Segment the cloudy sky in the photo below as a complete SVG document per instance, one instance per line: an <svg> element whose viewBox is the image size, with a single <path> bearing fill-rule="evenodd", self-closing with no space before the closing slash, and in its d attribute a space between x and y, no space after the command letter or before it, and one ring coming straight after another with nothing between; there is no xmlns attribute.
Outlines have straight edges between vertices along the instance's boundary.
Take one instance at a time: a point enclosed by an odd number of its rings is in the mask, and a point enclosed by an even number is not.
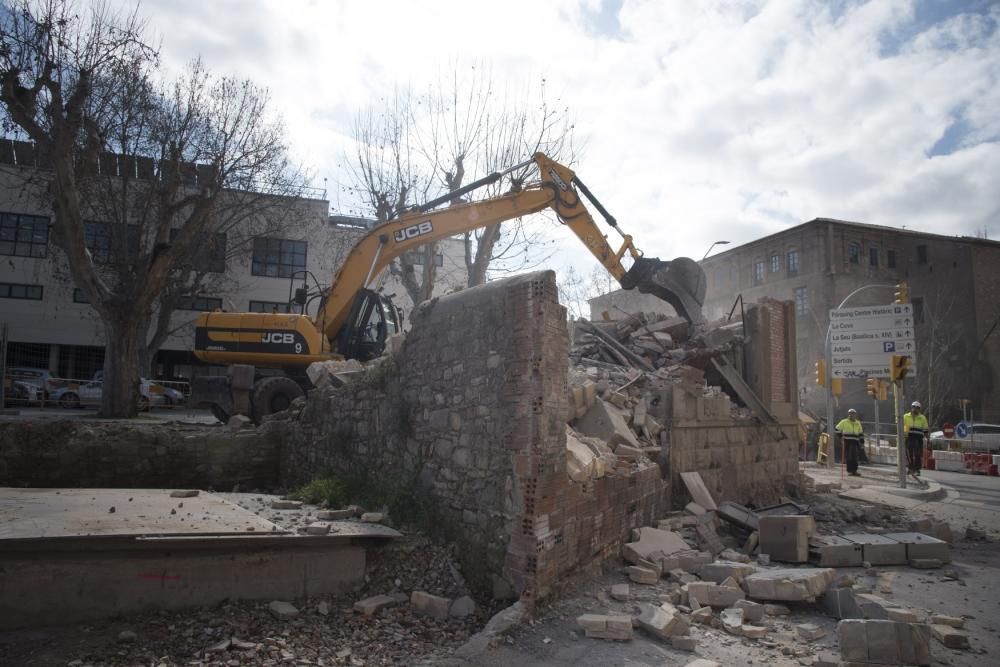
<svg viewBox="0 0 1000 667"><path fill-rule="evenodd" d="M995 0L876 0L872 2L783 0L507 0L503 2L411 0L143 0L142 11L162 41L165 63L173 67L200 54L215 72L249 77L271 89L275 105L286 121L295 155L314 169L319 187L326 177L332 206L346 210L355 204L339 193L347 178L342 168L355 114L403 86L425 87L450 63L487 63L500 86L520 87L546 80L549 97L568 105L575 121L576 143L582 147L575 170L649 255L700 257L713 241L745 242L816 217L832 217L948 234L1000 236L1000 6ZM560 252L554 261L588 270L594 262L572 242L549 230Z"/></svg>

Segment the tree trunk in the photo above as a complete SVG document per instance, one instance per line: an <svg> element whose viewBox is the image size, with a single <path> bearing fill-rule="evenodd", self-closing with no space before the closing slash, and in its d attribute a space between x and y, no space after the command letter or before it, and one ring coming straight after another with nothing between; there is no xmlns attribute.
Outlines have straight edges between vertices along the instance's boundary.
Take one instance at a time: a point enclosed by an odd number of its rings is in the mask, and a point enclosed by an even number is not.
<svg viewBox="0 0 1000 667"><path fill-rule="evenodd" d="M106 336L105 359L102 386L101 416L108 418L129 418L136 414L139 395L140 369L140 361L145 351L146 328L126 311L104 321Z"/></svg>
<svg viewBox="0 0 1000 667"><path fill-rule="evenodd" d="M470 257L470 252L466 251L466 261L468 276L467 287L474 287L485 283L487 273L496 243L500 236L501 223L484 227L475 251L474 259ZM466 240L467 247L472 242L468 236Z"/></svg>

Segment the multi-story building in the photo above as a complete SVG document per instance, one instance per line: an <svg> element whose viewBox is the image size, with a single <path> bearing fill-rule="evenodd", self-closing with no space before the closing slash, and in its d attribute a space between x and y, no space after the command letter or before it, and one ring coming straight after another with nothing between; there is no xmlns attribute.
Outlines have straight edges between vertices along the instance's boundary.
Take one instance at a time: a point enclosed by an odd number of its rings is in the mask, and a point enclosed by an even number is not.
<svg viewBox="0 0 1000 667"><path fill-rule="evenodd" d="M36 198L24 195L25 172L33 168L27 158L31 144L0 142L0 326L6 325L8 338L7 367L47 368L55 377L88 379L103 366L104 330L98 318L70 277L61 253L53 244L50 231L51 211L41 207ZM171 319L171 332L153 362L154 375L190 377L193 363L193 322L199 312L217 309L236 311L287 311L295 287L307 282L309 288L328 286L353 243L373 225L369 220L329 214L329 204L323 192L304 192L288 201L286 232L251 239L239 249L227 249L224 235L213 247L209 277L202 291L184 298ZM467 285L463 240L455 238L438 242L435 295ZM96 263L108 259L115 231L110 222L86 222L86 245ZM383 286L404 312L404 321L413 306L398 277L386 271ZM422 253L411 259L423 262Z"/></svg>
<svg viewBox="0 0 1000 667"><path fill-rule="evenodd" d="M830 309L838 307L850 295L846 305L871 305L891 303L898 284L906 282L914 309L917 375L904 383L904 399L926 402L934 422L962 417L961 399L967 400L966 409L978 421L1000 421L1000 242L970 237L957 237L823 218L819 218L716 254L702 261L708 283L704 311L711 320L728 316L740 296L746 304L767 297L795 302L797 356L801 404L822 414L827 390L815 384L815 362L823 357ZM845 380L837 409L852 405L870 417L875 407L865 393L864 380ZM592 311L608 310L608 297L592 302ZM884 421L889 421L890 404L880 405Z"/></svg>

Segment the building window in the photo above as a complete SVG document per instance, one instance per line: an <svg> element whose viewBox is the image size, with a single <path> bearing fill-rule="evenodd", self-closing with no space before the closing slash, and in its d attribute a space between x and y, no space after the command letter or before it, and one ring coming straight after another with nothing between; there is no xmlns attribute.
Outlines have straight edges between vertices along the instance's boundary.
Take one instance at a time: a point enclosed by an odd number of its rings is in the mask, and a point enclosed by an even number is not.
<svg viewBox="0 0 1000 667"><path fill-rule="evenodd" d="M207 312L217 310L221 310L223 303L221 298L198 296L184 296L178 300L176 308L180 310L191 310L201 312Z"/></svg>
<svg viewBox="0 0 1000 667"><path fill-rule="evenodd" d="M807 287L794 288L794 293L795 311L797 316L803 316L807 314L809 306L808 301L808 291Z"/></svg>
<svg viewBox="0 0 1000 667"><path fill-rule="evenodd" d="M193 266L197 269L214 273L225 273L226 267L226 251L227 235L223 233L203 233L195 236L197 247L193 255ZM170 231L170 238L172 243L180 230L173 227Z"/></svg>
<svg viewBox="0 0 1000 667"><path fill-rule="evenodd" d="M763 260L756 260L754 263L753 284L761 284L764 279L765 266Z"/></svg>
<svg viewBox="0 0 1000 667"><path fill-rule="evenodd" d="M411 252L406 254L407 261L411 264L420 266L424 265L425 254L422 252ZM435 266L439 267L443 266L443 254L435 254L434 259Z"/></svg>
<svg viewBox="0 0 1000 667"><path fill-rule="evenodd" d="M849 262L855 264L860 263L861 245L855 242L849 243L848 252L848 256Z"/></svg>
<svg viewBox="0 0 1000 667"><path fill-rule="evenodd" d="M272 238L255 238L253 245L252 274L256 276L275 277L291 277L295 272L304 270L306 266L306 254L307 246L306 242Z"/></svg>
<svg viewBox="0 0 1000 667"><path fill-rule="evenodd" d="M122 225L103 222L84 222L84 235L85 245L95 263L100 264L107 264L113 261L113 255L117 250L115 244L122 229ZM126 229L127 237L127 246L125 250L129 257L138 255L140 247L140 240L139 229L137 225L127 225ZM122 262L126 258L118 258L117 261Z"/></svg>
<svg viewBox="0 0 1000 667"><path fill-rule="evenodd" d="M927 245L918 245L916 248L916 256L918 264L926 264L928 261Z"/></svg>
<svg viewBox="0 0 1000 667"><path fill-rule="evenodd" d="M921 297L910 299L913 307L913 316L914 324L924 324L924 299Z"/></svg>
<svg viewBox="0 0 1000 667"><path fill-rule="evenodd" d="M84 304L90 304L82 289L78 288L74 288L72 296L73 303Z"/></svg>
<svg viewBox="0 0 1000 667"><path fill-rule="evenodd" d="M791 276L797 275L799 270L799 256L797 250L792 249L787 252L786 265L788 275Z"/></svg>
<svg viewBox="0 0 1000 667"><path fill-rule="evenodd" d="M38 216L3 213L0 217L0 255L40 258L46 257L48 237L48 218Z"/></svg>
<svg viewBox="0 0 1000 667"><path fill-rule="evenodd" d="M271 313L275 312L282 313L289 313L289 303L265 301L250 300L249 305L249 312L264 313Z"/></svg>
<svg viewBox="0 0 1000 667"><path fill-rule="evenodd" d="M891 269L896 268L896 250L887 250L887 267Z"/></svg>
<svg viewBox="0 0 1000 667"><path fill-rule="evenodd" d="M772 254L770 258L770 269L771 273L778 273L780 270L780 256L777 254Z"/></svg>
<svg viewBox="0 0 1000 667"><path fill-rule="evenodd" d="M875 247L871 247L869 253L869 260L870 266L875 267L879 267L879 250Z"/></svg>
<svg viewBox="0 0 1000 667"><path fill-rule="evenodd" d="M42 300L43 288L41 285L34 285L7 283L0 283L0 298L38 300Z"/></svg>

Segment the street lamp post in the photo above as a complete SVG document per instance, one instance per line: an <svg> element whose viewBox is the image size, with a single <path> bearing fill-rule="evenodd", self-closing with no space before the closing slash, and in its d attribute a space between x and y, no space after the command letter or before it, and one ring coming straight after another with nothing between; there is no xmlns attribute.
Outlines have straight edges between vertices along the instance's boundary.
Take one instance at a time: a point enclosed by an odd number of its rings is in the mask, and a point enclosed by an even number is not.
<svg viewBox="0 0 1000 667"><path fill-rule="evenodd" d="M731 243L726 240L721 240L719 241L715 241L708 249L702 259L703 260L707 257L713 248L717 245L723 245Z"/></svg>

